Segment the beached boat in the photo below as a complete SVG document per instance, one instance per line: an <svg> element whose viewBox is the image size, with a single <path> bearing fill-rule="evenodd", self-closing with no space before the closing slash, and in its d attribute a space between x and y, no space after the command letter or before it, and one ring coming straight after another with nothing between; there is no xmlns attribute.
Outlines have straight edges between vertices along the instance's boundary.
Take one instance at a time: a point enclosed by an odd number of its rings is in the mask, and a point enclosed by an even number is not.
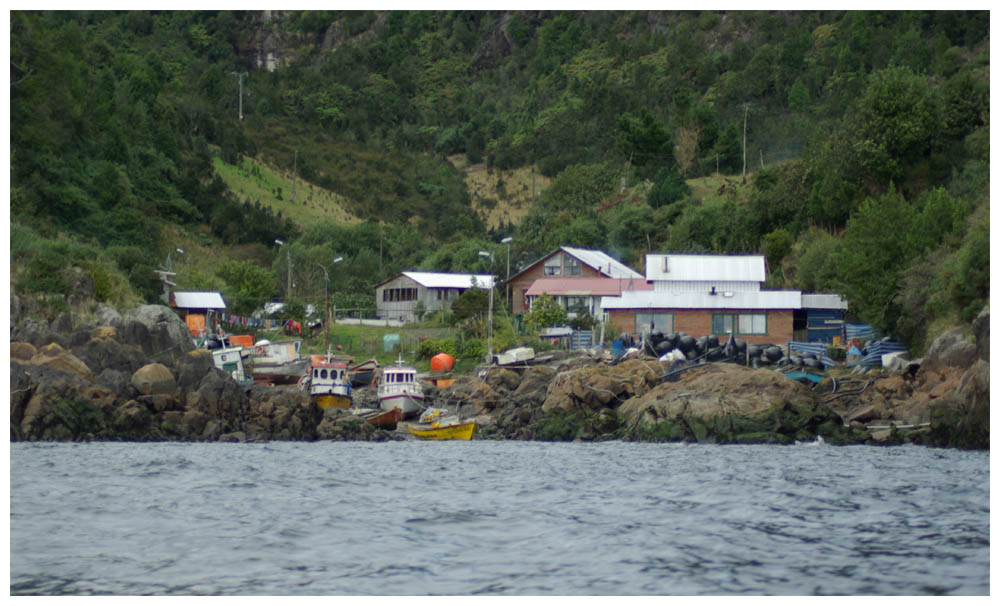
<svg viewBox="0 0 1000 606"><path fill-rule="evenodd" d="M477 425L475 421L470 421L462 423L446 424L443 422L437 421L427 425L413 425L408 428L410 433L420 439L431 440L471 440L477 429Z"/></svg>
<svg viewBox="0 0 1000 606"><path fill-rule="evenodd" d="M358 364L349 364L348 369L348 376L352 387L363 387L372 385L379 367L378 362L374 357Z"/></svg>
<svg viewBox="0 0 1000 606"><path fill-rule="evenodd" d="M312 361L308 374L301 381L299 385L305 388L321 408L339 408L346 409L351 407L351 388L347 375L347 366L345 362L339 361L328 355L324 359Z"/></svg>
<svg viewBox="0 0 1000 606"><path fill-rule="evenodd" d="M254 344L251 358L253 379L256 384L293 384L301 380L308 372L310 365L309 359L300 356L301 339L273 342L262 340Z"/></svg>
<svg viewBox="0 0 1000 606"><path fill-rule="evenodd" d="M395 365L388 366L382 369L378 382L377 394L381 409L388 410L398 407L401 411L404 419L412 417L422 409L424 404L424 396L422 387L416 377L416 369L411 366L404 364L401 357Z"/></svg>
<svg viewBox="0 0 1000 606"><path fill-rule="evenodd" d="M244 347L239 346L223 347L210 350L212 356L213 364L216 368L227 373L240 385L247 386L252 383L252 379L246 374L243 362Z"/></svg>
<svg viewBox="0 0 1000 606"><path fill-rule="evenodd" d="M359 417L378 427L390 430L394 430L397 424L402 418L402 411L398 408L394 408L390 410L372 409L352 409L352 412Z"/></svg>

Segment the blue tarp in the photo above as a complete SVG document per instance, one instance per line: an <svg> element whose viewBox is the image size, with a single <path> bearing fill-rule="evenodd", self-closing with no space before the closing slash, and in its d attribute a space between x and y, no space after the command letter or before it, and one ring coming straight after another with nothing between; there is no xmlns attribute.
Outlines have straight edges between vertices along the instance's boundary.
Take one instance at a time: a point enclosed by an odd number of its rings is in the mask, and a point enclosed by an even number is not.
<svg viewBox="0 0 1000 606"><path fill-rule="evenodd" d="M867 368L881 367L882 363L882 355L900 351L908 351L906 346L899 342L888 340L876 341L867 347L867 354L857 363Z"/></svg>
<svg viewBox="0 0 1000 606"><path fill-rule="evenodd" d="M852 339L857 339L863 342L876 338L876 334L874 328L868 324L846 323L845 328L845 335L848 342Z"/></svg>
<svg viewBox="0 0 1000 606"><path fill-rule="evenodd" d="M801 354L810 353L814 354L826 367L833 367L838 366L840 364L827 356L827 345L823 343L818 343L794 342L788 342L789 350L797 352Z"/></svg>

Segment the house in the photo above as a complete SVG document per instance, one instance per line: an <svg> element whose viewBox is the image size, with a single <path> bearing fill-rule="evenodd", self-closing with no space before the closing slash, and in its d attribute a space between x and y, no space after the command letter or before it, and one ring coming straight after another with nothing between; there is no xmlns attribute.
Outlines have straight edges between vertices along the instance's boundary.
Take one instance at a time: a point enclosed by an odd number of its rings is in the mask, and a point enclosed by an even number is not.
<svg viewBox="0 0 1000 606"><path fill-rule="evenodd" d="M582 308L599 320L603 319L604 311L600 304L603 297L619 297L624 291L635 290L652 291L652 285L643 278L626 278L584 277L582 278L540 278L534 281L525 294L529 302L528 309L541 295L548 295L567 312L570 318L574 317L576 310Z"/></svg>
<svg viewBox="0 0 1000 606"><path fill-rule="evenodd" d="M420 313L429 313L450 309L452 303L463 292L471 287L492 288L494 283L493 276L484 274L464 274L407 271L377 285L375 289L377 316L381 319L396 319L406 322L418 321Z"/></svg>
<svg viewBox="0 0 1000 606"><path fill-rule="evenodd" d="M732 334L750 343L781 343L793 340L795 315L802 307L801 291L780 291L762 290L761 286L766 279L766 266L763 255L699 255L651 254L646 257L646 277L653 286L649 291L623 291L619 297L605 296L601 303L612 331L639 335L654 332L683 332L693 336L715 335L724 338Z"/></svg>
<svg viewBox="0 0 1000 606"><path fill-rule="evenodd" d="M530 309L530 304L528 292L536 280L544 278L602 278L633 279L637 282L646 280L646 277L614 259L602 251L576 248L563 246L538 260L508 279L507 284L510 289L512 313L516 315L522 314Z"/></svg>
<svg viewBox="0 0 1000 606"><path fill-rule="evenodd" d="M212 319L213 312L220 312L226 309L226 304L220 292L214 291L172 291L169 295L169 306L175 308L186 324L191 334L196 337L200 336L205 332L210 332L214 330Z"/></svg>

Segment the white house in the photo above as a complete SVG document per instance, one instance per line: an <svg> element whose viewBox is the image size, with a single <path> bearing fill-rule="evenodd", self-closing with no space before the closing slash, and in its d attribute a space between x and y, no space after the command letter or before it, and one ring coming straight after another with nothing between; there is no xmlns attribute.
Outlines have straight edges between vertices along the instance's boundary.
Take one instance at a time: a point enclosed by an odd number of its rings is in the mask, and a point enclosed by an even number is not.
<svg viewBox="0 0 1000 606"><path fill-rule="evenodd" d="M473 287L491 289L494 285L493 276L485 274L465 274L407 271L377 285L375 289L377 316L382 319L400 320L404 322L418 321L418 311L429 313L450 309L452 302L463 292Z"/></svg>

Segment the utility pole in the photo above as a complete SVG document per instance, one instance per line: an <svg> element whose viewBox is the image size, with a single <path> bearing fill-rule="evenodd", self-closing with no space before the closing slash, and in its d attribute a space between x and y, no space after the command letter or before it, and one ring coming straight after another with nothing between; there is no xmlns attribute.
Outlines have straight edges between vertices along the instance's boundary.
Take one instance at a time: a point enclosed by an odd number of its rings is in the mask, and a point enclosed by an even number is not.
<svg viewBox="0 0 1000 606"><path fill-rule="evenodd" d="M242 84L243 78L249 74L246 72L235 72L235 71L231 74L238 77L239 85L239 119L241 122L244 118L243 112L242 95Z"/></svg>
<svg viewBox="0 0 1000 606"><path fill-rule="evenodd" d="M743 134L743 172L742 179L744 185L746 182L746 136L747 120L749 105L748 103L744 104L745 110L745 114Z"/></svg>
<svg viewBox="0 0 1000 606"><path fill-rule="evenodd" d="M296 194L296 187L297 165L297 149L294 153L293 166L293 185L291 201L294 205Z"/></svg>

